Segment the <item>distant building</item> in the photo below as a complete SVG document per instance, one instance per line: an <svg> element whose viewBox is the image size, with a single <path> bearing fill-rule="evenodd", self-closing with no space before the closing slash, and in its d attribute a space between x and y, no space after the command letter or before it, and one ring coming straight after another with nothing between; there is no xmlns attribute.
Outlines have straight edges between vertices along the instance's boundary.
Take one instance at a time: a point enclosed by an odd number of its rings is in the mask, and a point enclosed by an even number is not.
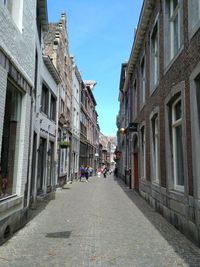
<svg viewBox="0 0 200 267"><path fill-rule="evenodd" d="M84 86L79 70L75 63L75 60L72 56L73 65L72 78L73 82L72 93L72 131L71 152L71 179L78 179L79 177L79 167L80 147L80 127L81 101L80 103L81 97L81 91Z"/></svg>
<svg viewBox="0 0 200 267"><path fill-rule="evenodd" d="M66 181L71 179L71 152L72 130L72 77L73 65L72 61L70 57L68 43L68 37L66 25L66 14L62 12L60 21L57 23L51 23L48 25L49 29L44 39L45 43L45 55L49 56L56 68L58 72L61 79L60 89L59 96L59 106L58 135L59 154L58 163L58 181L60 185L63 185Z"/></svg>
<svg viewBox="0 0 200 267"><path fill-rule="evenodd" d="M81 131L80 140L80 163L79 161L80 166L82 165L87 166L85 165L91 166L95 171L97 167L99 143L99 134L98 115L96 111L96 101L93 94L92 90L96 83L97 82L92 82L92 84L84 81L84 86L81 91L81 104L80 127Z"/></svg>

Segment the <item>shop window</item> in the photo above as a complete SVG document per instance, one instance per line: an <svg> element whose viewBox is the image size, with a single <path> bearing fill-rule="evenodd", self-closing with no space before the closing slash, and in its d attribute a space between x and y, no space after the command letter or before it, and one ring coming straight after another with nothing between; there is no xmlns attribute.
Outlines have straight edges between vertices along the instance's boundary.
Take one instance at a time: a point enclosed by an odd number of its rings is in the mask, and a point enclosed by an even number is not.
<svg viewBox="0 0 200 267"><path fill-rule="evenodd" d="M5 107L3 128L2 145L0 165L0 197L3 198L12 195L16 193L16 188L17 170L19 155L19 144L20 126L21 116L22 94L15 87L8 82L8 87L7 87Z"/></svg>

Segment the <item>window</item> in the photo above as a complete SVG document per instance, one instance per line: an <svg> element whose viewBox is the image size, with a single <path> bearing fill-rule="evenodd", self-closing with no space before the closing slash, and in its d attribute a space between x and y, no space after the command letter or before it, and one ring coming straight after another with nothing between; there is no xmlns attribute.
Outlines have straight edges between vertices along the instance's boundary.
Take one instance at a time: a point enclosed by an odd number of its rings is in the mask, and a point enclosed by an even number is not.
<svg viewBox="0 0 200 267"><path fill-rule="evenodd" d="M137 85L136 81L134 81L133 90L133 118L135 118L137 114Z"/></svg>
<svg viewBox="0 0 200 267"><path fill-rule="evenodd" d="M196 95L197 109L198 115L199 129L200 127L200 77L197 77L196 81L195 79L196 87Z"/></svg>
<svg viewBox="0 0 200 267"><path fill-rule="evenodd" d="M188 0L188 9L189 9L188 15L189 29L189 34L190 32L190 31L194 31L197 30L200 26L200 1L198 0Z"/></svg>
<svg viewBox="0 0 200 267"><path fill-rule="evenodd" d="M145 128L144 125L141 129L141 171L140 169L141 173L141 177L144 178L146 177L146 147L145 132Z"/></svg>
<svg viewBox="0 0 200 267"><path fill-rule="evenodd" d="M37 182L37 193L39 194L43 192L44 180L46 173L46 164L47 146L47 140L41 137L40 136L40 141L38 151L38 165Z"/></svg>
<svg viewBox="0 0 200 267"><path fill-rule="evenodd" d="M145 59L143 58L141 62L140 71L141 69L141 76L140 74L141 78L141 91L140 89L141 97L140 96L141 103L141 108L145 102Z"/></svg>
<svg viewBox="0 0 200 267"><path fill-rule="evenodd" d="M151 75L150 77L151 81L151 90L153 91L155 88L158 82L159 72L159 61L158 44L158 23L157 21L153 29L151 36L151 69L150 67Z"/></svg>
<svg viewBox="0 0 200 267"><path fill-rule="evenodd" d="M152 180L158 183L159 181L159 139L158 122L158 114L155 114L151 120L152 138L152 145L151 143L152 151L151 155L152 157Z"/></svg>
<svg viewBox="0 0 200 267"><path fill-rule="evenodd" d="M63 114L64 114L64 102L61 98L60 103L60 113Z"/></svg>
<svg viewBox="0 0 200 267"><path fill-rule="evenodd" d="M16 185L17 171L19 152L19 143L20 127L21 115L22 95L15 87L8 82L6 97L4 117L2 144L0 164L0 199L16 193Z"/></svg>
<svg viewBox="0 0 200 267"><path fill-rule="evenodd" d="M12 14L13 2L13 0L4 0L4 6L5 4L7 8L10 13Z"/></svg>
<svg viewBox="0 0 200 267"><path fill-rule="evenodd" d="M50 113L50 117L54 122L56 119L56 98L52 95L51 94L51 98Z"/></svg>
<svg viewBox="0 0 200 267"><path fill-rule="evenodd" d="M42 91L41 104L41 109L44 113L48 115L49 103L49 91L45 84L43 83L42 87Z"/></svg>
<svg viewBox="0 0 200 267"><path fill-rule="evenodd" d="M12 17L13 20L21 32L22 30L22 24L23 8L23 0L4 0L4 4L7 8Z"/></svg>
<svg viewBox="0 0 200 267"><path fill-rule="evenodd" d="M35 87L34 94L36 100L37 97L37 86L38 72L38 54L36 49L35 52L35 74L34 87Z"/></svg>
<svg viewBox="0 0 200 267"><path fill-rule="evenodd" d="M173 165L174 179L174 183L175 189L182 190L183 190L184 182L183 154L182 133L182 103L181 98L179 98L172 104L171 117L171 125L172 143Z"/></svg>
<svg viewBox="0 0 200 267"><path fill-rule="evenodd" d="M37 0L36 15L37 30L40 43L41 41L41 33L42 29L41 28L41 24L40 13L39 0Z"/></svg>
<svg viewBox="0 0 200 267"><path fill-rule="evenodd" d="M178 0L165 0L165 14L164 18L165 20L165 24L164 28L165 30L164 34L165 38L165 56L166 64L168 64L174 57L177 53L181 45L181 17L180 13L181 9L180 8L182 4L182 1Z"/></svg>

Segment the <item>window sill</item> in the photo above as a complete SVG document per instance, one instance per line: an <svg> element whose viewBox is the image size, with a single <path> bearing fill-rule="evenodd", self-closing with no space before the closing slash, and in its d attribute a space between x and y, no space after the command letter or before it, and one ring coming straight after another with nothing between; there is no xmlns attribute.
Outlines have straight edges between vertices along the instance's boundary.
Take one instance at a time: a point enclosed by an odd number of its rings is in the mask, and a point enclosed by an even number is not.
<svg viewBox="0 0 200 267"><path fill-rule="evenodd" d="M199 22L194 26L190 28L189 26L189 32L188 33L189 37L189 41L191 41L191 40L195 34L196 34L200 27L200 19Z"/></svg>
<svg viewBox="0 0 200 267"><path fill-rule="evenodd" d="M176 60L180 55L182 52L184 48L184 45L182 45L179 49L179 51L177 53L169 62L165 67L164 70L164 75L166 75L166 74L170 69Z"/></svg>
<svg viewBox="0 0 200 267"><path fill-rule="evenodd" d="M153 180L152 183L152 185L156 187L160 187L160 182L155 180Z"/></svg>
<svg viewBox="0 0 200 267"><path fill-rule="evenodd" d="M174 190L170 190L169 193L169 197L175 200L182 202L186 201L185 200L184 192L176 190L175 188Z"/></svg>
<svg viewBox="0 0 200 267"><path fill-rule="evenodd" d="M3 212L9 211L7 210L12 209L16 206L18 206L22 204L23 202L23 196L20 196L15 195L8 197L1 200L0 203L0 210L1 214Z"/></svg>
<svg viewBox="0 0 200 267"><path fill-rule="evenodd" d="M159 79L158 82L151 88L150 89L150 94L149 95L150 97L157 91L159 83Z"/></svg>

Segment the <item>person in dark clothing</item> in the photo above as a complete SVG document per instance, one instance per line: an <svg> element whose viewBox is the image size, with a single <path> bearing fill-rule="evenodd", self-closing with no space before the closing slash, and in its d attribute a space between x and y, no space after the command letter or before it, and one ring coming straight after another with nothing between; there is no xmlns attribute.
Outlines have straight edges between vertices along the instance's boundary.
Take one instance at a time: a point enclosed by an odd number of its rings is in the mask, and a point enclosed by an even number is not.
<svg viewBox="0 0 200 267"><path fill-rule="evenodd" d="M80 181L82 181L82 180L85 176L85 169L82 165L80 168Z"/></svg>
<svg viewBox="0 0 200 267"><path fill-rule="evenodd" d="M105 166L103 173L104 178L106 178L107 172L108 171L106 167Z"/></svg>
<svg viewBox="0 0 200 267"><path fill-rule="evenodd" d="M90 171L88 166L86 166L85 169L85 174L86 182L88 182L88 178L89 178Z"/></svg>

